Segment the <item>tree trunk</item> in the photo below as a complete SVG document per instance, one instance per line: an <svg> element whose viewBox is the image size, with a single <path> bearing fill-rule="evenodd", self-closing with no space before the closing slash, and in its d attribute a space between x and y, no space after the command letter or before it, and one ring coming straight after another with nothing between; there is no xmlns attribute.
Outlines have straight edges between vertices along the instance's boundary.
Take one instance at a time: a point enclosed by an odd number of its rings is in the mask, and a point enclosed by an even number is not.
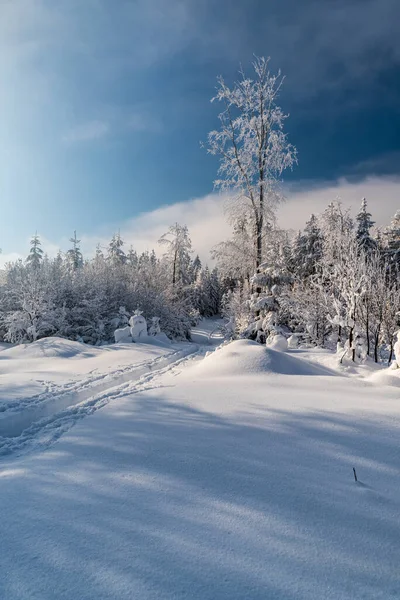
<svg viewBox="0 0 400 600"><path fill-rule="evenodd" d="M351 350L352 361L355 362L355 348L353 348L354 334L354 328L356 327L352 326L354 327L350 327L349 336L349 350Z"/></svg>
<svg viewBox="0 0 400 600"><path fill-rule="evenodd" d="M256 271L258 274L260 266L262 263L262 233L263 221L262 216L261 218L257 218L256 225Z"/></svg>
<svg viewBox="0 0 400 600"><path fill-rule="evenodd" d="M175 286L176 282L176 272L177 254L177 250L176 248L174 255L173 268L173 272L172 283L173 287Z"/></svg>
<svg viewBox="0 0 400 600"><path fill-rule="evenodd" d="M377 364L378 362L378 349L379 341L380 329L380 325L375 332L374 340L375 344L374 351L374 360Z"/></svg>
<svg viewBox="0 0 400 600"><path fill-rule="evenodd" d="M260 266L262 263L262 220L257 218L256 225L256 274L260 274ZM262 290L261 286L257 284L256 291L257 294L261 294ZM260 310L257 310L255 314L257 318L260 314Z"/></svg>
<svg viewBox="0 0 400 600"><path fill-rule="evenodd" d="M388 362L388 364L389 366L392 360L393 354L393 346L394 338L395 337L391 336L390 341L390 352Z"/></svg>

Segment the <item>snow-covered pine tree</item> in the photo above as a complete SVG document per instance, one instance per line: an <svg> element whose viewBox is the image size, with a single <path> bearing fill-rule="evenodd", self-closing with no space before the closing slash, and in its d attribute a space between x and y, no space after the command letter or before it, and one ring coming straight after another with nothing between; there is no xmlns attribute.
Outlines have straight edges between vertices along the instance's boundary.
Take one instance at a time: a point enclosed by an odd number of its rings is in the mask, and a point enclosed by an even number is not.
<svg viewBox="0 0 400 600"><path fill-rule="evenodd" d="M221 285L217 268L215 267L212 271L210 275L210 304L212 315L216 315L220 314L221 308L221 300L222 294Z"/></svg>
<svg viewBox="0 0 400 600"><path fill-rule="evenodd" d="M74 245L67 251L66 255L69 266L72 271L75 271L82 267L83 263L83 257L80 248L80 240L77 239L76 231L74 231L74 235L69 241Z"/></svg>
<svg viewBox="0 0 400 600"><path fill-rule="evenodd" d="M138 263L138 257L137 253L133 248L131 244L127 256L127 264L132 267L137 267Z"/></svg>
<svg viewBox="0 0 400 600"><path fill-rule="evenodd" d="M318 264L320 261L322 256L323 236L316 217L313 213L306 223L303 234L301 247L302 259L301 271L304 277L308 277L316 273Z"/></svg>
<svg viewBox="0 0 400 600"><path fill-rule="evenodd" d="M398 277L400 272L400 209L395 214L389 226L384 230L385 246L385 255L392 271L396 273L395 277Z"/></svg>
<svg viewBox="0 0 400 600"><path fill-rule="evenodd" d="M289 269L293 275L301 274L303 269L303 235L301 230L300 230L292 237L290 246Z"/></svg>
<svg viewBox="0 0 400 600"><path fill-rule="evenodd" d="M113 235L108 247L108 259L114 266L126 264L126 256L122 248L124 243L121 237L120 232Z"/></svg>
<svg viewBox="0 0 400 600"><path fill-rule="evenodd" d="M101 245L98 243L96 246L95 255L95 259L96 263L102 263L104 260L104 254L102 250Z"/></svg>
<svg viewBox="0 0 400 600"><path fill-rule="evenodd" d="M37 231L31 239L30 244L30 251L28 257L26 258L26 262L31 268L36 269L40 267L43 257L43 251L41 247L41 243L39 235L38 236Z"/></svg>
<svg viewBox="0 0 400 600"><path fill-rule="evenodd" d="M377 244L375 240L371 235L370 230L374 226L375 222L372 220L372 216L367 209L367 202L365 196L362 200L360 209L356 216L356 222L357 226L356 231L356 237L359 247L363 250L365 254L369 254L377 249Z"/></svg>
<svg viewBox="0 0 400 600"><path fill-rule="evenodd" d="M191 262L189 270L190 278L190 283L194 283L196 280L198 275L202 268L202 264L198 254L196 256L192 262Z"/></svg>

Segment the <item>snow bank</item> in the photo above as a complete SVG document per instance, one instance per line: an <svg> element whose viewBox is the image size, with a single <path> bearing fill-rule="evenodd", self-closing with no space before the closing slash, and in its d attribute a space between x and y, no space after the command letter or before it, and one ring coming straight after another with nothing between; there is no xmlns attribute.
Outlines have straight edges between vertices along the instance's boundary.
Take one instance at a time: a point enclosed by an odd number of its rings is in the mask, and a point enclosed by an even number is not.
<svg viewBox="0 0 400 600"><path fill-rule="evenodd" d="M320 365L311 363L261 345L256 342L248 340L238 340L225 345L215 352L205 357L205 359L193 367L191 375L194 370L203 377L228 376L235 376L247 374L276 374L316 376L327 375L336 375L336 373Z"/></svg>
<svg viewBox="0 0 400 600"><path fill-rule="evenodd" d="M397 387L400 387L400 369L394 369L387 368L375 372L369 376L367 380L375 384L380 386L385 385Z"/></svg>
<svg viewBox="0 0 400 600"><path fill-rule="evenodd" d="M47 337L25 345L19 345L11 347L2 351L2 360L7 358L27 360L27 359L48 358L71 358L79 356L82 357L95 357L98 353L100 349L82 343L58 337Z"/></svg>

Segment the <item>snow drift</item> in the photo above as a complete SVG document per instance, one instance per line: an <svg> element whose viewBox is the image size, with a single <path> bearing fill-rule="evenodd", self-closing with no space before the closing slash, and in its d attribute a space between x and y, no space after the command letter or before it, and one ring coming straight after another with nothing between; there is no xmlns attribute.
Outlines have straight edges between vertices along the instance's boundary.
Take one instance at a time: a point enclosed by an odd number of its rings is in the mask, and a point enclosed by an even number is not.
<svg viewBox="0 0 400 600"><path fill-rule="evenodd" d="M94 347L83 343L62 338L56 337L47 337L28 344L14 346L7 349L3 350L1 356L2 360L9 358L27 360L41 358L72 358L76 357L83 358L94 357L100 352L99 348Z"/></svg>
<svg viewBox="0 0 400 600"><path fill-rule="evenodd" d="M249 374L274 374L316 376L333 376L338 374L323 366L311 363L288 354L277 351L250 340L238 340L230 343L211 354L191 369L191 376L194 370L203 377L230 376Z"/></svg>

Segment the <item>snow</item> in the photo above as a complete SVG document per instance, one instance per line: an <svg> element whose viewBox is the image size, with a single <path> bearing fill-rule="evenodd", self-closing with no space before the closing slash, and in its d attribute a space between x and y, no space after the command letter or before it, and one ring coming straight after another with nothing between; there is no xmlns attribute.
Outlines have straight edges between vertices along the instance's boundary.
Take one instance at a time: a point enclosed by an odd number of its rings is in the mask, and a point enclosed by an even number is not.
<svg viewBox="0 0 400 600"><path fill-rule="evenodd" d="M274 350L282 352L286 352L288 349L288 341L285 336L279 333L273 333L275 334L271 335L267 338L267 345Z"/></svg>
<svg viewBox="0 0 400 600"><path fill-rule="evenodd" d="M114 331L114 339L116 343L132 343L131 330L132 329L128 326L127 326L123 328L119 328Z"/></svg>
<svg viewBox="0 0 400 600"><path fill-rule="evenodd" d="M41 439L40 444L68 429L77 420L106 403L111 392L120 393L119 387L137 383L141 379L196 351L197 347L192 344L167 344L154 338L146 338L152 344L117 344L95 347L56 337L40 339L32 344L16 346L2 351L0 357L0 455L14 452L37 443L40 433L44 433L45 440Z"/></svg>
<svg viewBox="0 0 400 600"><path fill-rule="evenodd" d="M41 339L33 343L13 346L4 349L1 356L2 360L9 358L27 360L39 358L40 359L57 357L60 358L69 358L78 357L79 359L83 358L96 356L98 349L92 346L58 337L51 337Z"/></svg>
<svg viewBox="0 0 400 600"><path fill-rule="evenodd" d="M222 319L216 318L202 319L199 324L192 331L192 341L199 344L204 344L214 346L220 344L224 340L224 336L221 332L221 328L224 323Z"/></svg>
<svg viewBox="0 0 400 600"><path fill-rule="evenodd" d="M192 337L207 342L165 349L139 344L90 349L94 356L81 358L74 342L70 349L73 358L37 356L39 346L2 351L12 355L0 365L7 364L17 378L48 377L49 362L56 380L91 378L93 369L114 378L115 387L104 391L104 405L72 423L58 439L51 438L47 445L33 445L28 454L13 453L0 459L0 528L2 547L0 558L0 597L9 600L71 600L152 599L251 600L310 600L399 599L400 591L399 459L400 408L398 387L368 381L371 374L347 373L327 351L292 351L281 353L246 340L224 344L210 354L212 323L203 321ZM113 369L127 369L130 356L130 380L123 383ZM137 378L133 364L152 366L158 367ZM353 480L353 467L357 470L358 484ZM36 356L24 360L27 351Z"/></svg>
<svg viewBox="0 0 400 600"><path fill-rule="evenodd" d="M190 376L194 370L197 374L201 374L204 379L216 377L230 377L234 378L245 375L266 375L316 375L320 376L329 375L333 376L337 374L322 365L313 364L265 346L250 340L245 339L232 342L219 349L214 353L208 355L184 376Z"/></svg>
<svg viewBox="0 0 400 600"><path fill-rule="evenodd" d="M135 341L142 341L142 338L147 338L148 335L147 330L147 323L145 319L142 315L138 314L133 316L129 319L130 330L130 334L134 342Z"/></svg>

